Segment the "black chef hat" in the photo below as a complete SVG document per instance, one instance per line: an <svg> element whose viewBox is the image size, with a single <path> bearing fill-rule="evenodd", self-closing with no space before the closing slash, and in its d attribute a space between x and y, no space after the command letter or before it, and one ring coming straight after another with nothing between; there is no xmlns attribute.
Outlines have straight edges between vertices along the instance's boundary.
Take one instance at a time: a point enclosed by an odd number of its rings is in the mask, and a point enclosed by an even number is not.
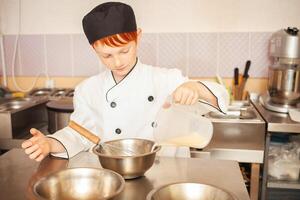
<svg viewBox="0 0 300 200"><path fill-rule="evenodd" d="M117 2L108 2L99 5L92 10L86 15L84 17L82 21L84 32L90 44L92 44L96 41L105 37L116 34L128 32L132 32L137 30L136 26L136 22L134 13L132 9L129 5L123 3Z"/></svg>

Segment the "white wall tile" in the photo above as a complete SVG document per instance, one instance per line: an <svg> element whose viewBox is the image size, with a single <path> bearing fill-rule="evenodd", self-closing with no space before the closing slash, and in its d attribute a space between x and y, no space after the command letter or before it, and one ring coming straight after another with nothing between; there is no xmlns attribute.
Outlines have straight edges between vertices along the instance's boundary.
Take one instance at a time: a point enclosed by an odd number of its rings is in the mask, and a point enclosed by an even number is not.
<svg viewBox="0 0 300 200"><path fill-rule="evenodd" d="M211 77L215 76L216 72L217 64L217 33L193 33L189 34L189 53L188 57L189 61L188 72L189 77Z"/></svg>
<svg viewBox="0 0 300 200"><path fill-rule="evenodd" d="M220 33L219 38L219 56L218 54L219 60L219 74L224 77L233 77L233 72L235 67L239 67L241 73L244 69L246 61L249 59L249 33Z"/></svg>
<svg viewBox="0 0 300 200"><path fill-rule="evenodd" d="M158 38L159 38L158 47L159 51L158 52L158 67L176 68L180 69L185 76L187 72L187 34L183 33L161 33Z"/></svg>
<svg viewBox="0 0 300 200"><path fill-rule="evenodd" d="M16 35L5 35L4 38L4 46L5 58L7 70L6 69L7 75L11 76L13 67L12 66L13 60L13 56L15 49ZM19 54L20 52L18 47L17 50L14 65L14 69L15 75L20 76L22 75L22 71L20 63L20 58Z"/></svg>
<svg viewBox="0 0 300 200"><path fill-rule="evenodd" d="M46 69L45 68L44 62L45 56L43 49L43 36L41 35L21 35L19 39L20 51L20 55L22 66L22 76L36 76L40 75L45 76Z"/></svg>
<svg viewBox="0 0 300 200"><path fill-rule="evenodd" d="M144 33L146 34L143 34L141 39L140 42L138 52L138 56L142 63L155 66L157 63L157 50L158 52L157 34L151 33L153 34L148 33Z"/></svg>
<svg viewBox="0 0 300 200"><path fill-rule="evenodd" d="M271 63L269 59L268 51L269 41L272 34L271 32L263 32L259 33L251 33L250 46L250 55L252 64L249 72L250 76L255 77L267 77L268 75L268 67L269 67Z"/></svg>
<svg viewBox="0 0 300 200"><path fill-rule="evenodd" d="M47 60L47 68L49 76L72 76L71 56L70 51L71 51L70 46L70 35L47 35L46 38Z"/></svg>
<svg viewBox="0 0 300 200"><path fill-rule="evenodd" d="M84 34L77 34L72 36L73 38L73 45L74 51L73 49L74 54L73 58L74 60L74 64L73 75L76 76L91 76L96 74L99 73L100 68L99 67L99 60L96 54L93 49L88 42Z"/></svg>

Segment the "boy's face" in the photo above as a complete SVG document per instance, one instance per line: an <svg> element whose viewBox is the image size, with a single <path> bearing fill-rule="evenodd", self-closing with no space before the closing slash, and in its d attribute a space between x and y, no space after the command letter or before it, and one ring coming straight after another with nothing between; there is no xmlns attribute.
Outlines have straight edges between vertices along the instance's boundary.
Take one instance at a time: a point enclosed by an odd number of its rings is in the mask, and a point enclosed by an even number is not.
<svg viewBox="0 0 300 200"><path fill-rule="evenodd" d="M119 47L112 47L100 44L99 43L96 47L95 45L94 48L98 56L104 65L112 71L115 78L117 82L123 79L129 72L134 66L134 65L136 61L137 53L137 43L134 41L132 41L127 44L123 46Z"/></svg>

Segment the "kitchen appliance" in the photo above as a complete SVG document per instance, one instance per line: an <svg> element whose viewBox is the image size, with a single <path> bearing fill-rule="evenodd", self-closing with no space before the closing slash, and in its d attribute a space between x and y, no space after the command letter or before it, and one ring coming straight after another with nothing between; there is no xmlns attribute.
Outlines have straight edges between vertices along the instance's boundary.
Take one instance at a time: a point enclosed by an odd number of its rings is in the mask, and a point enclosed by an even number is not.
<svg viewBox="0 0 300 200"><path fill-rule="evenodd" d="M300 102L300 37L299 30L295 28L288 27L287 29L283 29L276 32L271 36L269 49L269 53L273 64L269 67L269 71L268 90L267 94L263 95L260 100L263 105L268 109L273 111L287 113L289 108L297 107Z"/></svg>

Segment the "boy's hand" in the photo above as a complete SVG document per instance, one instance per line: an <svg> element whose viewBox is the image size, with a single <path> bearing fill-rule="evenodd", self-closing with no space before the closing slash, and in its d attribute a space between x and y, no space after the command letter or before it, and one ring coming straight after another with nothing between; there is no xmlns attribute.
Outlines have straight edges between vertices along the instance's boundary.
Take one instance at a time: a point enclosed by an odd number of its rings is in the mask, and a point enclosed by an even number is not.
<svg viewBox="0 0 300 200"><path fill-rule="evenodd" d="M28 154L30 159L33 159L39 162L45 158L49 154L51 149L51 145L50 138L48 138L42 133L38 130L33 128L30 131L30 133L34 136L29 139L23 142L21 146L22 146L23 149L25 149L25 153Z"/></svg>
<svg viewBox="0 0 300 200"><path fill-rule="evenodd" d="M199 92L199 83L190 81L192 82L186 82L181 85L174 91L172 96L173 98L173 102L184 105L192 105L196 103L200 97Z"/></svg>

